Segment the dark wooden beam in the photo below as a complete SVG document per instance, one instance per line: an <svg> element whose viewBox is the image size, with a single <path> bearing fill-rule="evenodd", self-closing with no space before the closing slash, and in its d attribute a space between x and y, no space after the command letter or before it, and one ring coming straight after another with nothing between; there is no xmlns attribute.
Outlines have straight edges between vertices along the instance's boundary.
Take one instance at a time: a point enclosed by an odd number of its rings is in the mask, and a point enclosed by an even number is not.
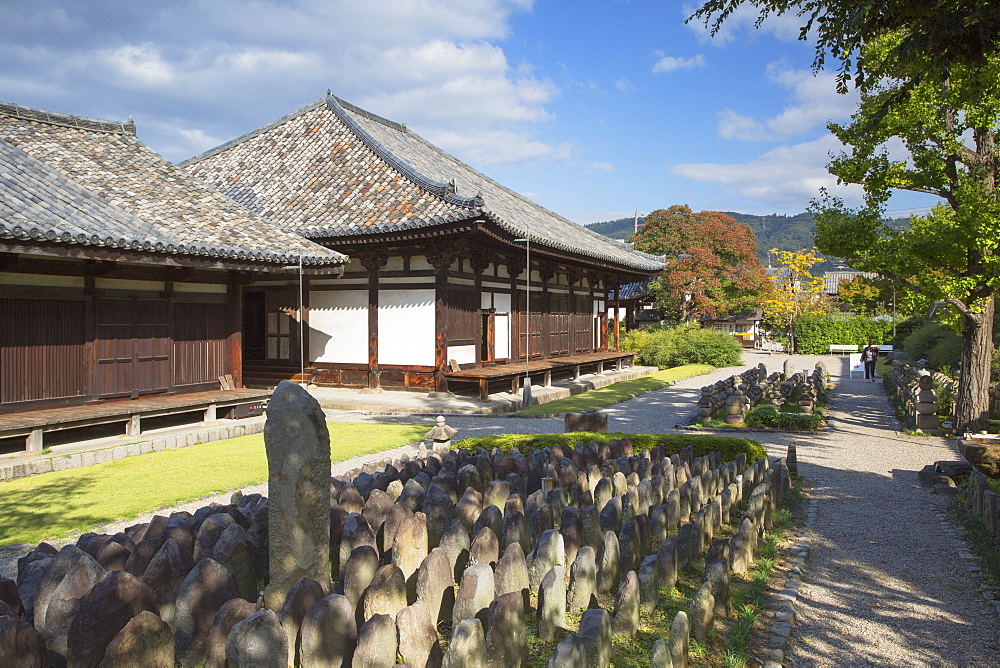
<svg viewBox="0 0 1000 668"><path fill-rule="evenodd" d="M359 260L368 272L368 307L367 311L368 321L368 363L369 371L368 386L373 390L381 387L380 379L381 375L378 362L379 350L379 309L380 279L379 272L387 263L387 257L379 254L368 254L359 256Z"/></svg>

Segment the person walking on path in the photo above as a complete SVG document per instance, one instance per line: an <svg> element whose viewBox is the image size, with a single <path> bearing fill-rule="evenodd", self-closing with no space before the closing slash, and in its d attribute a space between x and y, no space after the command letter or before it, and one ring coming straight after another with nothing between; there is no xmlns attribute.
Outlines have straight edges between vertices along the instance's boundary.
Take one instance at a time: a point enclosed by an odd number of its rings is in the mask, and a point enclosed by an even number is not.
<svg viewBox="0 0 1000 668"><path fill-rule="evenodd" d="M880 351L879 346L872 342L862 350L861 356L861 360L864 364L865 370L865 379L871 382L875 382L876 375L875 368L877 358Z"/></svg>

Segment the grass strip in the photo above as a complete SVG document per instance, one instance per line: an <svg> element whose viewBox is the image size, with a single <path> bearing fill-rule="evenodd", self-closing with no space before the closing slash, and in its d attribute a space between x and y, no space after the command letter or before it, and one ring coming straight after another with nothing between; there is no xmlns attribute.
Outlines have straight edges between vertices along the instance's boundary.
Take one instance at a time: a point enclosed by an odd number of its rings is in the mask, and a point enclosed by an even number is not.
<svg viewBox="0 0 1000 668"><path fill-rule="evenodd" d="M127 520L162 507L266 481L269 476L262 433L240 437L130 457L102 464L49 473L0 483L0 547L23 543L34 543L116 520ZM345 423L328 423L333 462L402 446L422 439L430 425L392 425Z"/></svg>
<svg viewBox="0 0 1000 668"><path fill-rule="evenodd" d="M780 542L795 524L794 514L802 499L802 479L798 478L785 499L785 505L774 513L772 528L758 545L758 551L752 570L744 576L734 575L731 590L731 601L735 618L729 628L723 651L722 664L728 668L741 668L749 663L747 649L748 641L763 611L770 577L781 556Z"/></svg>
<svg viewBox="0 0 1000 668"><path fill-rule="evenodd" d="M680 380L709 373L716 367L705 364L689 364L660 371L650 375L616 383L607 387L591 390L571 397L533 406L518 412L519 415L541 415L574 412L592 411L622 402L648 392L660 389Z"/></svg>
<svg viewBox="0 0 1000 668"><path fill-rule="evenodd" d="M963 495L951 497L949 501L950 510L957 517L964 539L973 555L979 560L984 580L991 586L995 588L1000 587L1000 552L993 536L980 518L976 516L966 503Z"/></svg>

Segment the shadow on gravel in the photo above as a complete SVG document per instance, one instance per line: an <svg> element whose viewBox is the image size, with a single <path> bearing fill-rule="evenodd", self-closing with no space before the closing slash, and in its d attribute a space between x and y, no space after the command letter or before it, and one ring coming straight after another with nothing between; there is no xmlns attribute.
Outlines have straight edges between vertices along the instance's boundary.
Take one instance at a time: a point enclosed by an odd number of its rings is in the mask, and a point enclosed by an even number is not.
<svg viewBox="0 0 1000 668"><path fill-rule="evenodd" d="M999 650L994 613L978 595L953 544L938 540L940 528L931 494L916 485L916 471L911 468L894 468L883 474L804 464L802 474L817 483L811 494L821 500L815 522L813 547L797 609L799 622L787 657L794 666L867 665L996 665Z"/></svg>

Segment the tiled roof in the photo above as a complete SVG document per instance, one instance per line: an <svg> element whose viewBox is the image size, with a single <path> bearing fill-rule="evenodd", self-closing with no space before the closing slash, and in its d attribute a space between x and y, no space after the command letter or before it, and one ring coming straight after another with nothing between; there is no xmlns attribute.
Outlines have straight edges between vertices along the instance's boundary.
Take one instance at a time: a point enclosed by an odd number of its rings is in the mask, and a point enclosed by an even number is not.
<svg viewBox="0 0 1000 668"><path fill-rule="evenodd" d="M134 125L65 115L0 102L0 239L19 239L230 259L284 264L297 260L300 252L306 265L328 265L344 263L344 256L279 228L237 205L151 151L134 137Z"/></svg>
<svg viewBox="0 0 1000 668"><path fill-rule="evenodd" d="M530 237L534 243L642 271L658 271L663 265L659 261L630 250L540 206L482 174L397 123L393 123L329 95L323 99L248 134L180 164L194 175L208 182L233 199L287 228L313 238L348 236L430 227L454 221L483 217L516 237Z"/></svg>

